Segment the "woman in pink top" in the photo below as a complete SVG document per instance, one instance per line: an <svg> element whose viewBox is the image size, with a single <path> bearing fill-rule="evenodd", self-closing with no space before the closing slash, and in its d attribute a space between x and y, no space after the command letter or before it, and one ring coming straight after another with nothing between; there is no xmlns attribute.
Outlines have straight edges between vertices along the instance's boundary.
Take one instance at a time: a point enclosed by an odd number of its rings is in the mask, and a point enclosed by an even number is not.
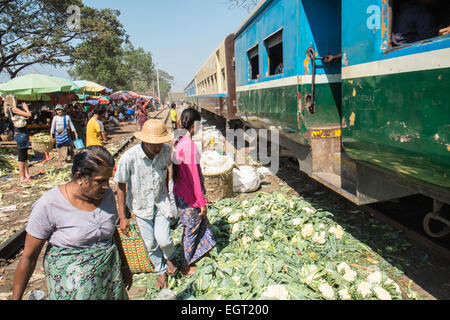
<svg viewBox="0 0 450 320"><path fill-rule="evenodd" d="M197 148L191 138L195 133L196 124L202 119L198 111L192 108L185 109L180 117L182 129L186 129L187 133L182 137L176 145L176 149L174 162L174 194L180 217L181 222L184 228L182 241L183 245L183 251L181 272L185 275L192 275L195 271L194 263L210 251L216 245L207 216L207 204L204 194L203 179L200 166L200 156Z"/></svg>

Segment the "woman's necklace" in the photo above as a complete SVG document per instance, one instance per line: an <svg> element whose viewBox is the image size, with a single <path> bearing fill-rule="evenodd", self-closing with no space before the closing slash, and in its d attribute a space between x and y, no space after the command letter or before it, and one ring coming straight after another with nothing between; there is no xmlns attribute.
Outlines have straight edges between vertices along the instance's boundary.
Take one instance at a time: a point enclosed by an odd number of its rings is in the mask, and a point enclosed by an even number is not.
<svg viewBox="0 0 450 320"><path fill-rule="evenodd" d="M73 203L67 190L68 183L66 184L65 185L65 192L67 196L69 202L73 205L75 204Z"/></svg>

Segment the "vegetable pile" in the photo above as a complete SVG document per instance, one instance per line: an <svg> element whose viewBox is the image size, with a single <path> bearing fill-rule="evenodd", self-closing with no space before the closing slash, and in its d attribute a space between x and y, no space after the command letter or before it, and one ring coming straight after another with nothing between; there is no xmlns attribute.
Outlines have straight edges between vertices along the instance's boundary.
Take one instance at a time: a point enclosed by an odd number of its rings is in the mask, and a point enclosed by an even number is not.
<svg viewBox="0 0 450 320"><path fill-rule="evenodd" d="M34 135L30 137L31 141L38 142L49 142L54 139L52 139L50 134L45 132L43 132Z"/></svg>
<svg viewBox="0 0 450 320"><path fill-rule="evenodd" d="M169 278L169 287L179 299L290 299L294 300L329 299L371 299L402 299L402 292L398 284L389 276L393 275L399 276L399 270L386 263L368 247L356 239L333 220L330 212L315 209L308 201L298 197L290 197L280 193L271 194L261 192L254 198L240 202L234 199L220 200L208 209L208 215L217 245L210 253L210 257L205 257L196 264L197 269L194 275L188 278L179 276ZM154 286L156 275L135 275L135 285L146 285L148 289L145 299L154 299L158 292ZM181 243L182 229L174 230L173 236L178 256L181 255ZM365 261L370 261L369 266L363 265Z"/></svg>

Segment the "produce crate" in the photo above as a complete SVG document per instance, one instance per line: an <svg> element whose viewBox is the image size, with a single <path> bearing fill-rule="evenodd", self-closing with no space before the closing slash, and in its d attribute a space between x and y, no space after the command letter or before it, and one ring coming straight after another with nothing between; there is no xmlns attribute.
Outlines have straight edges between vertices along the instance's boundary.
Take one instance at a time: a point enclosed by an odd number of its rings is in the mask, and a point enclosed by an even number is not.
<svg viewBox="0 0 450 320"><path fill-rule="evenodd" d="M9 135L2 134L1 136L0 134L1 141L11 141L13 140L13 136Z"/></svg>
<svg viewBox="0 0 450 320"><path fill-rule="evenodd" d="M204 174L204 184L206 191L206 199L208 203L213 203L221 199L229 198L233 197L233 171L234 165L231 168L221 173L212 175Z"/></svg>

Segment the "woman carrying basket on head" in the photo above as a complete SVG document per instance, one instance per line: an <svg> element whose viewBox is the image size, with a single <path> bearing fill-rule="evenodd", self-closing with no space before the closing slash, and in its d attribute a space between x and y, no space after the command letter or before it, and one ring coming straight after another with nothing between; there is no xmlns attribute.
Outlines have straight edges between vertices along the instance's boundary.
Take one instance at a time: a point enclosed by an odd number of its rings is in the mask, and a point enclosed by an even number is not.
<svg viewBox="0 0 450 320"><path fill-rule="evenodd" d="M57 105L55 109L56 113L52 121L51 131L51 135L56 139L56 146L58 150L58 157L60 163L64 161L69 162L69 156L73 156L73 152L69 132L69 128L74 134L78 140L78 135L75 128L69 115L64 115L64 109L62 105Z"/></svg>
<svg viewBox="0 0 450 320"><path fill-rule="evenodd" d="M128 299L125 288L129 289L132 284L132 278L116 227L118 215L114 193L109 186L109 181L112 176L115 162L112 156L105 148L98 146L91 146L80 151L74 158L72 170L72 181L54 188L44 194L34 205L26 229L26 237L24 251L16 270L13 282L13 300L21 299L30 278L34 270L40 253L45 243L48 242L43 261L49 297L50 300L115 300Z"/></svg>
<svg viewBox="0 0 450 320"><path fill-rule="evenodd" d="M182 223L184 228L182 241L183 247L182 266L180 270L184 275L192 275L195 271L194 263L209 252L216 245L207 216L207 203L204 194L203 178L201 173L199 152L191 137L194 135L197 130L196 124L200 123L201 117L199 112L192 108L185 109L181 116L181 127L188 132L177 142L173 168L174 174L174 194L180 217Z"/></svg>

